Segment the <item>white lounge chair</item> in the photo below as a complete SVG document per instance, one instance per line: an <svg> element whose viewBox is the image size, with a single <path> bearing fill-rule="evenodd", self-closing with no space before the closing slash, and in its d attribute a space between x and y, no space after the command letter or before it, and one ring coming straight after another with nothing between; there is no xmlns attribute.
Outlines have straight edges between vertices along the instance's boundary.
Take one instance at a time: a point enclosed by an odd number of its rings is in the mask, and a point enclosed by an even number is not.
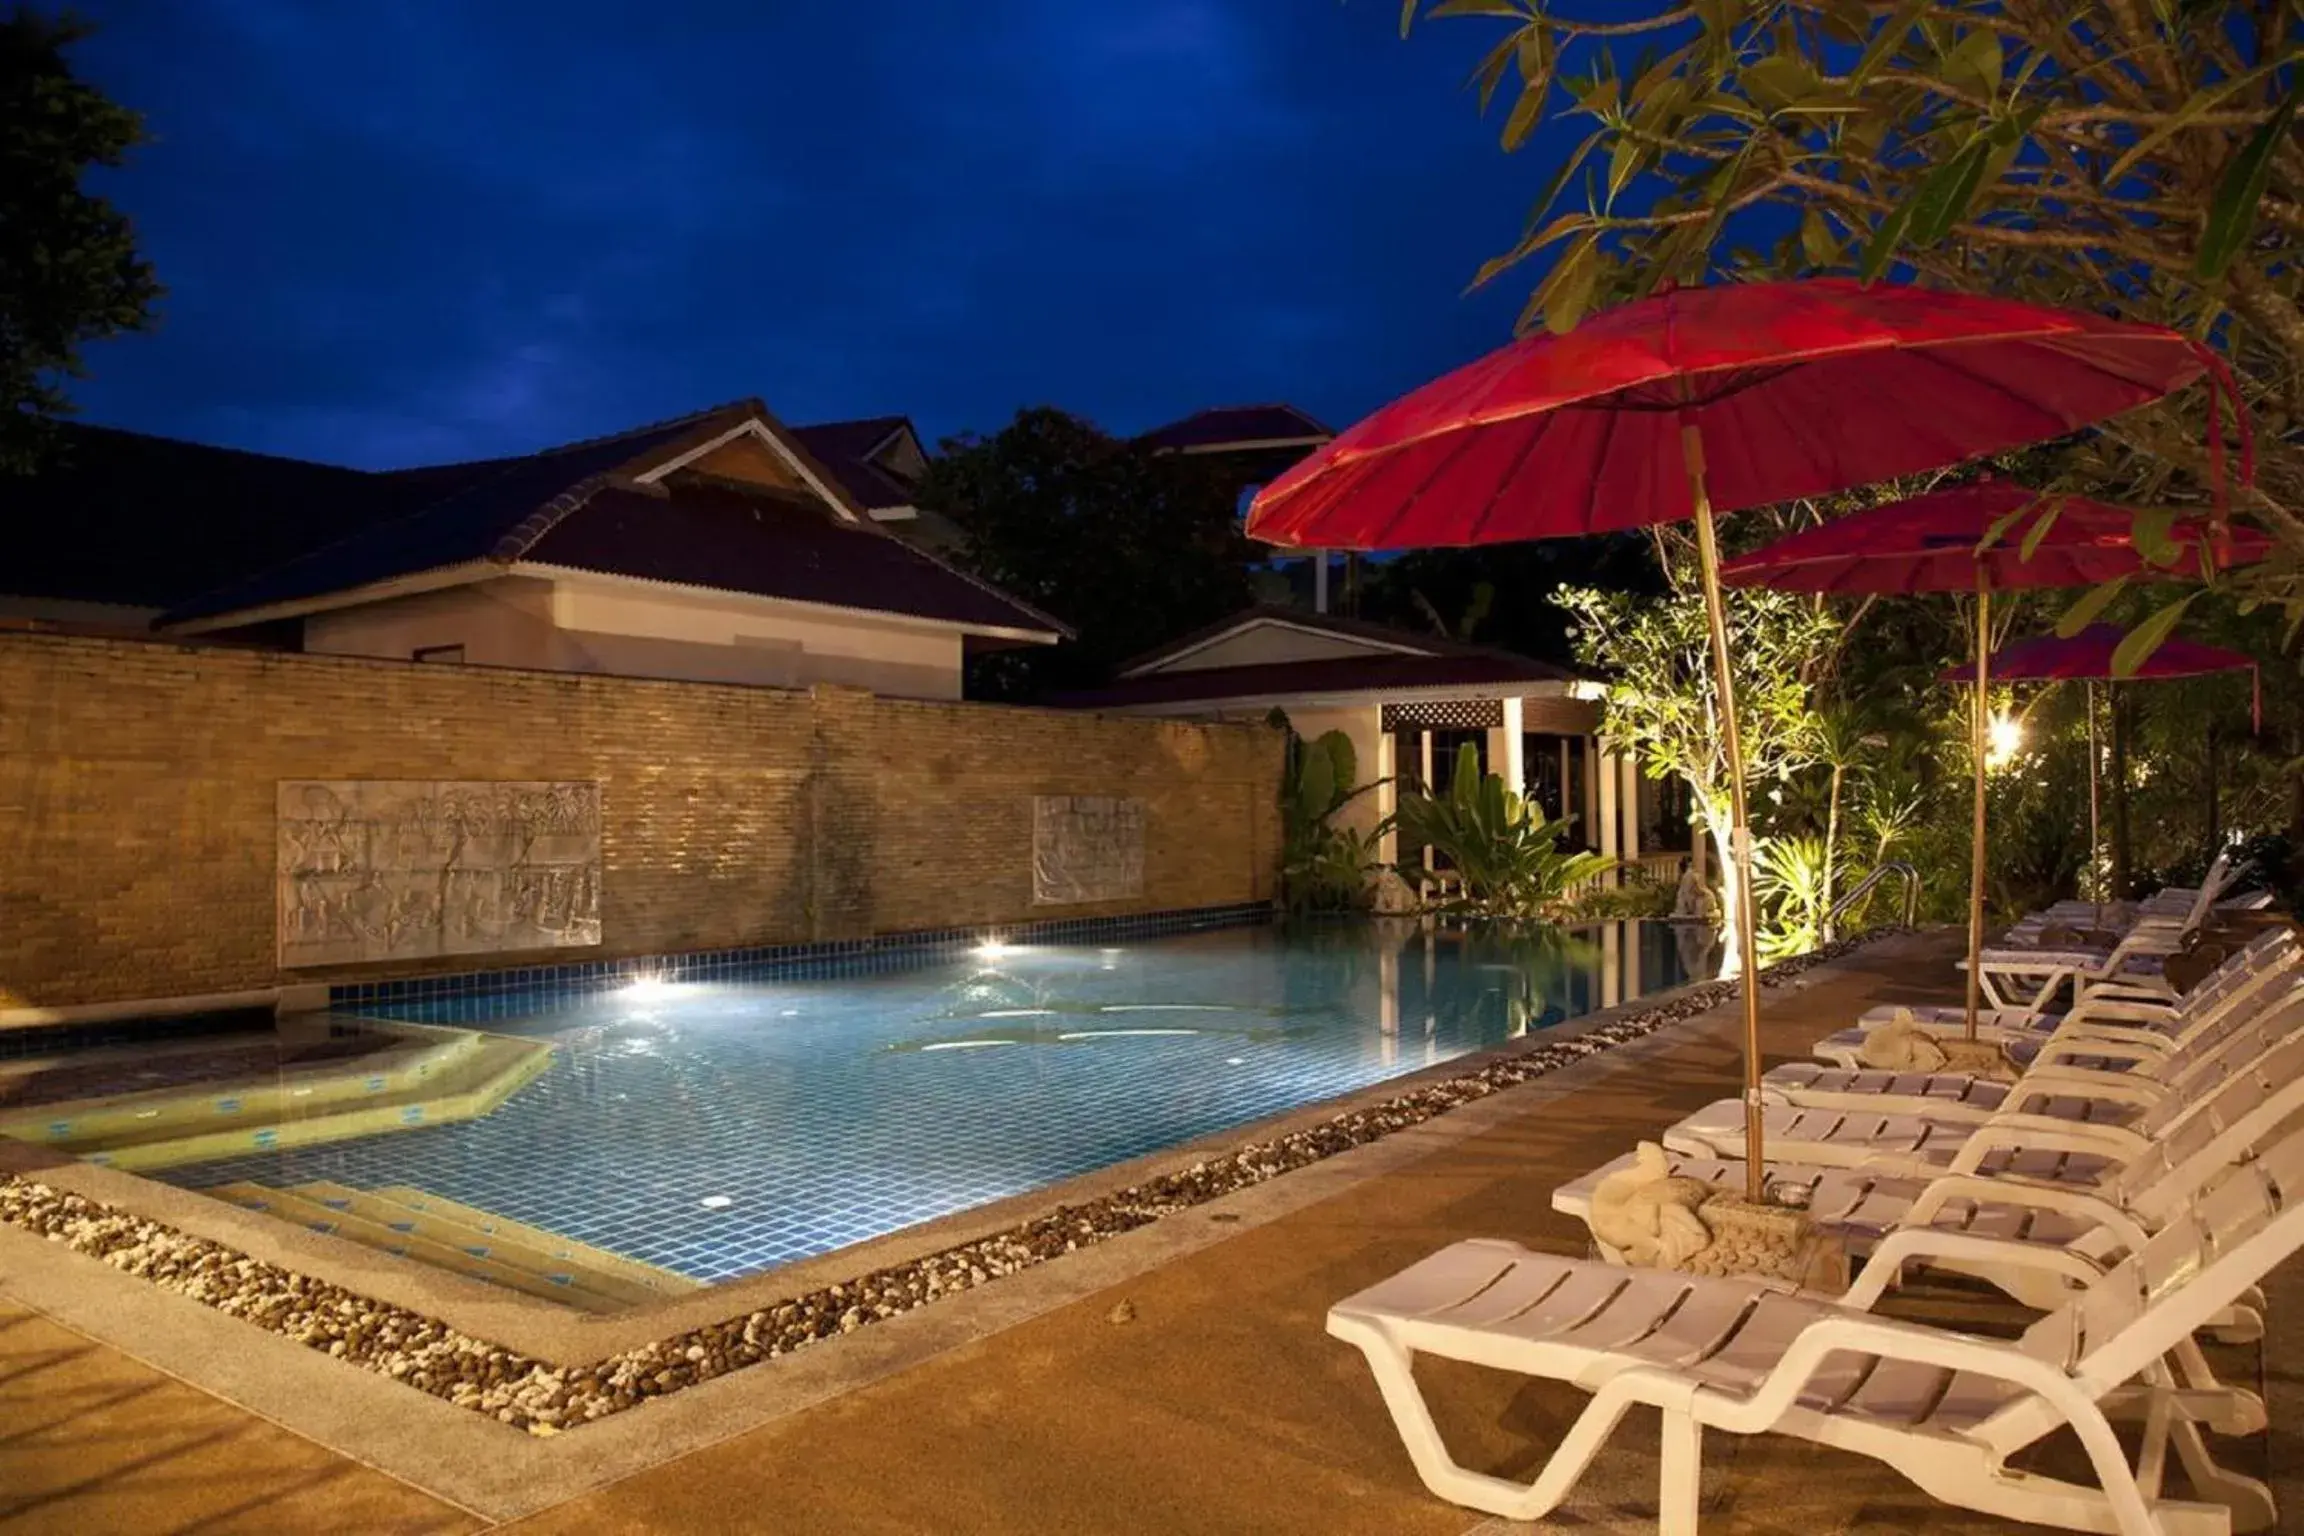
<svg viewBox="0 0 2304 1536"><path fill-rule="evenodd" d="M1770 1162L1770 1187L1795 1191L1804 1199L1810 1219L1889 1279L1907 1261L1988 1281L2034 1309L2049 1310L2067 1300L2069 1291L2133 1251L2180 1213L2226 1168L2258 1155L2304 1117L2304 1036L2297 1036L2218 1087L2201 1107L2131 1158L2065 1154L2008 1154L1976 1171L1929 1176ZM1594 1196L1603 1180L1633 1165L1630 1154L1553 1191L1553 1209L1591 1225ZM1746 1165L1740 1160L1668 1156L1667 1172L1734 1189L1743 1188ZM2262 1318L2252 1307L2216 1321L2218 1337L2241 1342L2261 1335ZM1964 1252L1957 1244L1969 1236L1989 1237L2001 1246L1989 1253ZM1624 1261L1595 1231L1593 1246L1609 1263ZM1917 1233L1949 1235L1947 1247Z"/></svg>
<svg viewBox="0 0 2304 1536"><path fill-rule="evenodd" d="M2077 1001L2093 988L2107 985L2143 995L2173 998L2177 994L2165 978L2164 965L2212 915L2217 888L2202 887L2181 916L2141 915L2111 947L2061 945L2052 947L2021 943L1988 945L1978 955L1979 986L1986 1003L1995 1010L2026 1015L2048 1012L2051 1000L2069 983ZM1964 971L1969 963L1964 957L1958 964Z"/></svg>
<svg viewBox="0 0 2304 1536"><path fill-rule="evenodd" d="M2130 1156L2197 1110L2220 1082L2260 1060L2304 1027L2304 978L2289 978L2260 1007L2234 1009L2158 1063L2142 1058L2132 1072L2098 1072L2045 1063L2025 1075L1996 1102L1986 1091L2003 1087L1966 1079L1966 1100L1914 1109L1923 1100L1871 1099L1854 1108L1772 1103L1763 1108L1765 1152L1773 1160L1822 1166L1868 1166L1882 1172L1973 1171L1995 1154L2051 1151ZM1659 1137L1667 1149L1684 1155L1744 1158L1746 1127L1742 1100L1719 1100L1683 1118ZM2089 1041L2082 1049L2107 1053L2113 1047Z"/></svg>
<svg viewBox="0 0 2304 1536"><path fill-rule="evenodd" d="M2229 956L2193 989L2173 1001L2157 995L2133 996L2111 987L2094 988L2082 1003L2066 1014L2029 1014L2016 1010L1985 1010L1979 1017L1978 1039L1999 1047L2018 1063L2027 1062L2041 1044L2069 1021L2096 1029L2169 1033L2195 1013L2217 1004L2264 974L2304 963L2304 949L2293 930L2284 927L2269 929ZM1820 1060L1848 1069L1862 1069L1865 1046L1872 1031L1899 1023L1915 1027L1930 1038L1964 1039L1965 1013L1960 1007L1908 1007L1889 1005L1869 1010L1854 1027L1820 1039L1813 1048Z"/></svg>
<svg viewBox="0 0 2304 1536"><path fill-rule="evenodd" d="M2084 1091L2085 1084L2102 1083L2113 1093L2126 1091L2119 1085L2160 1081L2194 1055L2259 1016L2304 981L2304 968L2292 946L2281 961L2233 972L2223 984L2198 987L2179 1004L2146 1009L2102 1005L2077 1011L2046 1037L2003 1048L2011 1064L2024 1064L2016 1079L1990 1079L1948 1068L1929 1073L1796 1062L1773 1067L1763 1076L1762 1091L1770 1100L1808 1107L1896 1110L1948 1119L1979 1119L2040 1093Z"/></svg>
<svg viewBox="0 0 2304 1536"><path fill-rule="evenodd" d="M2304 1150L2289 1142L2273 1157L2235 1169L2140 1250L2013 1341L1990 1340L1878 1317L1851 1301L1798 1298L1756 1283L1623 1268L1481 1240L1459 1243L1332 1307L1327 1331L1363 1351L1418 1474L1438 1497L1509 1519L1537 1520L1561 1504L1629 1409L1650 1405L1663 1414L1658 1528L1668 1536L1695 1536L1703 1431L1788 1434L1880 1459L1939 1501L2019 1520L2126 1536L2200 1536L2269 1527L2276 1514L2266 1487L2215 1464L2195 1420L2217 1409L2181 1389L2164 1358L2304 1244ZM1419 1353L1570 1383L1593 1397L1532 1483L1522 1483L1465 1468L1449 1454L1412 1372ZM2010 1467L2010 1457L2069 1426L2098 1480L2092 1487ZM2111 1426L2113 1416L2142 1417L2142 1449L2131 1467ZM2196 1495L2180 1502L2162 1491L2172 1448Z"/></svg>

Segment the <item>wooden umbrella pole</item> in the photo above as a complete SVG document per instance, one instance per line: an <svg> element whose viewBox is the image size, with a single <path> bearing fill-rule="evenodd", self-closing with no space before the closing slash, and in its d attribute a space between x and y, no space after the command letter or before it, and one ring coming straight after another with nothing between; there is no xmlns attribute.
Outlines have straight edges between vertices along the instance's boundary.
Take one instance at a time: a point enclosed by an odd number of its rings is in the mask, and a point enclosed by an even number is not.
<svg viewBox="0 0 2304 1536"><path fill-rule="evenodd" d="M1752 886L1751 844L1740 737L1738 728L1715 531L1705 483L1705 469L1700 430L1693 424L1682 424L1682 444L1691 491L1731 799L1730 855L1734 865L1735 903L1743 1004L1746 1142L1746 1198L1757 1205L1765 1199L1764 1118L1761 1084L1762 1057L1759 1030L1757 949Z"/></svg>
<svg viewBox="0 0 2304 1536"><path fill-rule="evenodd" d="M1977 1039L1981 996L1981 953L1983 936L1986 858L1986 760L1989 747L1989 579L1980 565L1977 582L1974 704L1972 730L1973 768L1972 859L1968 922L1968 962L1965 995L1965 1039Z"/></svg>
<svg viewBox="0 0 2304 1536"><path fill-rule="evenodd" d="M2101 757L2098 738L2096 699L2093 679L2084 683L2087 713L2089 756L2090 893L2095 906L2094 927L2101 930L2103 919L2103 873L2100 822L2100 784Z"/></svg>

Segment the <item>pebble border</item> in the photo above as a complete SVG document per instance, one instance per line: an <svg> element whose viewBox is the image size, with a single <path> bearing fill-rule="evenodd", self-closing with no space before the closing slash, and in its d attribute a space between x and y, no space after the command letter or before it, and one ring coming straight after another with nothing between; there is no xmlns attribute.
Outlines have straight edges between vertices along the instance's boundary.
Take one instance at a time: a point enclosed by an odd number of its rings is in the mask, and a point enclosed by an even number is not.
<svg viewBox="0 0 2304 1536"><path fill-rule="evenodd" d="M1064 1206L995 1234L582 1366L556 1367L462 1333L411 1310L377 1301L84 1197L19 1177L0 1178L0 1218L212 1308L538 1436L548 1436L988 1282L1392 1134L1717 1006L1737 995L1734 982L1693 985L1666 1001L1562 1040L1547 1042L1301 1130L1258 1142L1097 1199ZM1901 929L1883 927L1765 969L1762 986L1772 986Z"/></svg>

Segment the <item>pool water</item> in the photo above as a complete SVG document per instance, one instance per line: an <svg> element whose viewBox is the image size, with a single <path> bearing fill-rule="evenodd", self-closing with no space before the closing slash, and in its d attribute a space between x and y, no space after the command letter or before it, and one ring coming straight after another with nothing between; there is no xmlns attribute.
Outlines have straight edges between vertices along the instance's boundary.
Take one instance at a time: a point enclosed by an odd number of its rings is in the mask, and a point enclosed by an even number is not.
<svg viewBox="0 0 2304 1536"><path fill-rule="evenodd" d="M930 967L840 978L638 986L570 1001L538 997L536 1013L490 1024L491 1031L552 1040L552 1066L493 1113L471 1121L177 1169L163 1176L186 1186L328 1180L362 1189L407 1184L709 1282L755 1273L1361 1088L1677 983L1712 963L1708 936L1656 922L1528 932L1425 932L1403 923L1228 928L1107 947L986 948ZM423 1023L427 1004L412 1004L388 1014Z"/></svg>

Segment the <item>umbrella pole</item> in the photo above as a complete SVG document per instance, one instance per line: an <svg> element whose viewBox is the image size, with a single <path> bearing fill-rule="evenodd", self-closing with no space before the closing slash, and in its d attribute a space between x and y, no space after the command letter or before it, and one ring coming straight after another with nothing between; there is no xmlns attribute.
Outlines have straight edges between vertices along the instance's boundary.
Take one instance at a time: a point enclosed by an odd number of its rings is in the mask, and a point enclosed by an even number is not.
<svg viewBox="0 0 2304 1536"><path fill-rule="evenodd" d="M1974 1041L1978 1034L1981 983L1980 961L1984 923L1986 852L1986 758L1989 746L1989 581L1980 565L1977 586L1975 650L1976 669L1972 729L1973 767L1972 860L1968 922L1968 960L1965 1002L1965 1039Z"/></svg>
<svg viewBox="0 0 2304 1536"><path fill-rule="evenodd" d="M2098 740L2096 699L2093 679L2084 682L2087 715L2089 748L2089 811L2090 843L2089 884L2095 907L2094 928L2102 929L2103 887L2102 851L2100 827L2100 752Z"/></svg>
<svg viewBox="0 0 2304 1536"><path fill-rule="evenodd" d="M1733 861L1744 1030L1746 1153L1746 1198L1757 1205L1765 1196L1757 951L1752 884L1751 849L1743 767L1713 519L1706 489L1701 433L1693 423L1682 424L1683 453L1690 484L1731 798L1730 854Z"/></svg>

